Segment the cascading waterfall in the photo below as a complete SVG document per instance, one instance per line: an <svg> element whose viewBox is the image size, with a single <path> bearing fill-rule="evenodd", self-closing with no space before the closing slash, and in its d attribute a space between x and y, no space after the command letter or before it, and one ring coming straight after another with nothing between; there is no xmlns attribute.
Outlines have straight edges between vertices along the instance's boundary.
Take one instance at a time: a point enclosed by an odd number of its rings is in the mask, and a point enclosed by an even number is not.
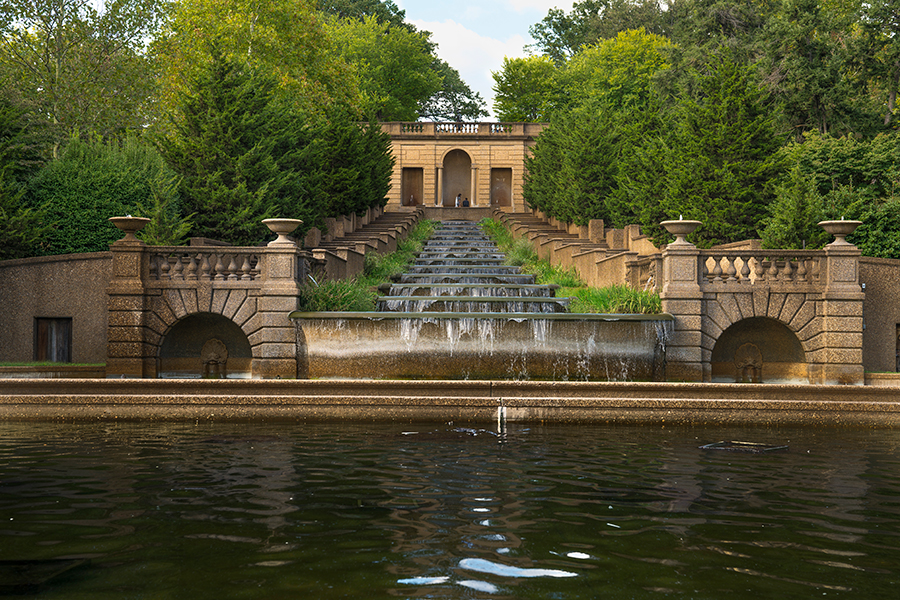
<svg viewBox="0 0 900 600"><path fill-rule="evenodd" d="M393 284L388 292L377 300L378 313L291 313L298 327L298 354L301 358L300 376L441 379L496 379L596 380L663 379L665 345L672 318L667 315L581 315L568 313L569 298L556 298L554 286L536 284L533 275L521 273L519 268L503 264L504 256L474 222L446 222L428 241L412 267Z"/></svg>

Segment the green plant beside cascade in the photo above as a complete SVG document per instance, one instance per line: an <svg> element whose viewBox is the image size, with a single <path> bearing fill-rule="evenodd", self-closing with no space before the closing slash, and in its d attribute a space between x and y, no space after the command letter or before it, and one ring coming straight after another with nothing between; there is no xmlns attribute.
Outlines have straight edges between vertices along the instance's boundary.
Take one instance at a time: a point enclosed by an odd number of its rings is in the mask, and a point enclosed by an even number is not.
<svg viewBox="0 0 900 600"><path fill-rule="evenodd" d="M480 225L507 256L507 264L521 267L524 272L535 274L538 284L558 284L557 297L572 297L568 310L573 313L623 314L657 314L661 312L661 301L657 293L650 291L636 290L624 285L615 285L603 288L589 288L579 277L575 269L563 269L539 258L530 242L524 237L515 239L508 227L496 219L483 219Z"/></svg>

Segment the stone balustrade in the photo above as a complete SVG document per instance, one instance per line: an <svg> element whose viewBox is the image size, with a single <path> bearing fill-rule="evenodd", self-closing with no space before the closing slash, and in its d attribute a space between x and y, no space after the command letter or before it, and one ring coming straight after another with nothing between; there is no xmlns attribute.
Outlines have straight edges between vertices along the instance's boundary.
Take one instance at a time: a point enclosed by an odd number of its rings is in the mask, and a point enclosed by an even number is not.
<svg viewBox="0 0 900 600"><path fill-rule="evenodd" d="M726 251L702 250L699 254L700 285L730 284L745 285L766 285L785 284L799 286L805 285L818 286L822 277L825 255L824 251L784 250L730 250Z"/></svg>
<svg viewBox="0 0 900 600"><path fill-rule="evenodd" d="M383 130L395 137L441 137L464 136L489 137L532 137L541 133L547 125L543 123L501 122L387 122L382 124Z"/></svg>
<svg viewBox="0 0 900 600"><path fill-rule="evenodd" d="M218 247L204 248L166 247L154 247L147 250L148 260L148 270L145 279L149 281L256 281L260 279L261 263L265 255L263 249L233 248L226 249Z"/></svg>

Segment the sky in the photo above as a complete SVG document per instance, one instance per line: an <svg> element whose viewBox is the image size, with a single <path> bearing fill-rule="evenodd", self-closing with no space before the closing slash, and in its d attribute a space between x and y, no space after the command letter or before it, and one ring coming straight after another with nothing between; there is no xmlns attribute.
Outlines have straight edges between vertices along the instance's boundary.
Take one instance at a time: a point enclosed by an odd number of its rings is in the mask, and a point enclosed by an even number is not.
<svg viewBox="0 0 900 600"><path fill-rule="evenodd" d="M525 46L533 42L528 32L530 26L539 22L546 16L550 8L557 7L568 12L572 6L572 0L452 0L447 2L436 0L394 0L395 4L405 11L406 20L418 28L432 32L432 40L438 44L437 54L459 72L463 80L486 101L488 110L493 110L493 80L490 72L501 70L504 57L516 58L526 56Z"/></svg>

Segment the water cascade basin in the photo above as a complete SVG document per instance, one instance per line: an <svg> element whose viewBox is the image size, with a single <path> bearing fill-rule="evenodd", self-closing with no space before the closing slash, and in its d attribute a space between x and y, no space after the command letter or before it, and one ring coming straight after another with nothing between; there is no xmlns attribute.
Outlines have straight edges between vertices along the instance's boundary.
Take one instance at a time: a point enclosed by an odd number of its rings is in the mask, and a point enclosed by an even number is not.
<svg viewBox="0 0 900 600"><path fill-rule="evenodd" d="M513 314L429 312L414 313L370 312L293 312L290 316L295 322L297 337L298 378L439 379L518 379L608 381L656 381L665 379L665 343L672 326L672 315L631 315L552 313L517 313Z"/></svg>

